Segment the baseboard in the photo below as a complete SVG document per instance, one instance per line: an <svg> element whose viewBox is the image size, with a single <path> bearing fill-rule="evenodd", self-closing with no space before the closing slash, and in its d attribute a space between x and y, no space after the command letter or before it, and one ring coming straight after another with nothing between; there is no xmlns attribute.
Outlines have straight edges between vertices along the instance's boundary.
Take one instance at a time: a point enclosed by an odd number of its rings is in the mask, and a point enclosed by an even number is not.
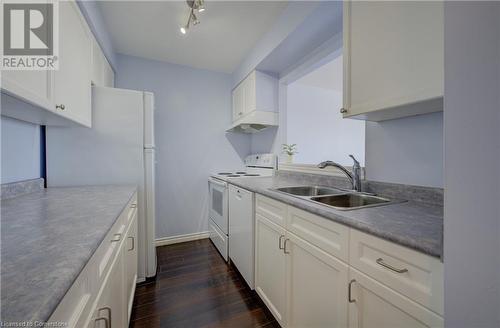
<svg viewBox="0 0 500 328"><path fill-rule="evenodd" d="M191 241L210 238L209 237L209 231L204 232L194 233L188 234L175 236L156 239L155 242L156 247L174 244Z"/></svg>

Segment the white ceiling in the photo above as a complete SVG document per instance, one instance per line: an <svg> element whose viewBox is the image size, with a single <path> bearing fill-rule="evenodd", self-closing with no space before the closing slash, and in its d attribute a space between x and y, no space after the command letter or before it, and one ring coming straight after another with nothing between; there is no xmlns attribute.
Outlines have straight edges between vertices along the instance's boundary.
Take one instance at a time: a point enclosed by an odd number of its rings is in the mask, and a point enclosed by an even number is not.
<svg viewBox="0 0 500 328"><path fill-rule="evenodd" d="M326 64L320 67L297 80L296 82L301 84L342 92L343 66L342 55L334 59Z"/></svg>
<svg viewBox="0 0 500 328"><path fill-rule="evenodd" d="M191 27L186 35L182 35L179 30L180 25L185 25L189 14L189 9L185 1L103 1L99 2L115 51L119 53L152 59L209 70L231 73L244 58L263 35L268 31L287 5L286 1L213 1L207 0L205 4L206 10L198 15L201 22L198 26Z"/></svg>

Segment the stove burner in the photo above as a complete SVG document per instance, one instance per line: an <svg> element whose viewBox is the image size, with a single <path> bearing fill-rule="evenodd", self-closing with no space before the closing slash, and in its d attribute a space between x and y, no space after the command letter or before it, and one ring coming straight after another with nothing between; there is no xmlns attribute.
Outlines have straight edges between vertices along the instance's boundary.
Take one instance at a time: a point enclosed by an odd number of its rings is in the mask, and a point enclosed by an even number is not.
<svg viewBox="0 0 500 328"><path fill-rule="evenodd" d="M232 175L232 173L226 172L221 172L216 174L220 175Z"/></svg>
<svg viewBox="0 0 500 328"><path fill-rule="evenodd" d="M244 176L251 177L256 176L260 176L260 174L244 174Z"/></svg>
<svg viewBox="0 0 500 328"><path fill-rule="evenodd" d="M234 177L240 177L240 175L231 174L229 175L226 176L231 178Z"/></svg>
<svg viewBox="0 0 500 328"><path fill-rule="evenodd" d="M246 172L240 171L239 172L235 172L235 174L248 174Z"/></svg>

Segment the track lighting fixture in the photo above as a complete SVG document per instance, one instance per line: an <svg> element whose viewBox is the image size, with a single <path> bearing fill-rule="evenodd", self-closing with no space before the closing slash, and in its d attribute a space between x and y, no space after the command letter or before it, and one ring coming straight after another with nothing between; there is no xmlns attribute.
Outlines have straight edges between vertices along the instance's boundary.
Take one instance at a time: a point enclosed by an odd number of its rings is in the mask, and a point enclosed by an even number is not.
<svg viewBox="0 0 500 328"><path fill-rule="evenodd" d="M186 0L187 3L190 8L190 13L186 25L180 27L180 31L182 34L186 34L190 26L193 25L193 26L197 25L201 22L200 21L196 15L195 12L196 11L199 13L205 11L204 0Z"/></svg>

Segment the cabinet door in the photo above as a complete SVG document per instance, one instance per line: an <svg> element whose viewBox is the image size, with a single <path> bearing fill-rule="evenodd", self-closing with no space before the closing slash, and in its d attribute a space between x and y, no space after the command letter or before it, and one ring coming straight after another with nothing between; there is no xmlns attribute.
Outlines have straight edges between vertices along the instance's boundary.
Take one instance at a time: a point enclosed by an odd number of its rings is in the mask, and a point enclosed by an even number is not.
<svg viewBox="0 0 500 328"><path fill-rule="evenodd" d="M370 327L377 328L381 327L388 328L398 328L402 327L409 328L443 327L443 320L440 316L405 297L382 284L351 268L350 271L349 283L351 294L351 301L349 304L349 327L364 328Z"/></svg>
<svg viewBox="0 0 500 328"><path fill-rule="evenodd" d="M235 121L242 117L244 113L244 102L245 104L243 82L233 90L233 121Z"/></svg>
<svg viewBox="0 0 500 328"><path fill-rule="evenodd" d="M258 214L256 214L255 261L255 289L258 294L279 323L284 327L285 315L286 297L285 292L286 288L285 277L285 255L283 251L283 244L285 236L285 230Z"/></svg>
<svg viewBox="0 0 500 328"><path fill-rule="evenodd" d="M1 71L1 86L3 90L30 103L34 104L52 111L54 110L52 93L53 73L52 71L45 70L43 71Z"/></svg>
<svg viewBox="0 0 500 328"><path fill-rule="evenodd" d="M444 46L443 1L421 1L386 2L348 1L344 7L344 100L345 116L355 116L386 109L395 110L386 117L380 115L378 120L394 118L442 110L442 98L444 91Z"/></svg>
<svg viewBox="0 0 500 328"><path fill-rule="evenodd" d="M73 1L59 1L60 47L60 53L59 70L55 71L54 98L56 109L60 114L76 122L89 127L91 126L91 72L92 40L87 26L75 2Z"/></svg>
<svg viewBox="0 0 500 328"><path fill-rule="evenodd" d="M138 257L137 248L137 211L136 211L130 225L129 229L127 233L123 253L124 251L124 285L125 295L127 310L127 320L131 319L130 318L135 291L137 276Z"/></svg>
<svg viewBox="0 0 500 328"><path fill-rule="evenodd" d="M125 316L125 311L123 281L123 246L122 251L118 256L105 280L104 284L98 297L96 308L92 319L89 323L88 328L99 328L122 327L127 327Z"/></svg>
<svg viewBox="0 0 500 328"><path fill-rule="evenodd" d="M256 106L257 99L256 98L256 72L254 71L245 79L243 83L244 93L244 100L243 115L247 114L257 109Z"/></svg>
<svg viewBox="0 0 500 328"><path fill-rule="evenodd" d="M348 320L348 302L347 298L348 272L348 266L339 260L291 233L287 233L285 248L286 257L287 297L287 327L346 327Z"/></svg>
<svg viewBox="0 0 500 328"><path fill-rule="evenodd" d="M99 86L105 86L104 78L105 60L99 45L94 38L92 41L92 74L91 78L94 85Z"/></svg>

